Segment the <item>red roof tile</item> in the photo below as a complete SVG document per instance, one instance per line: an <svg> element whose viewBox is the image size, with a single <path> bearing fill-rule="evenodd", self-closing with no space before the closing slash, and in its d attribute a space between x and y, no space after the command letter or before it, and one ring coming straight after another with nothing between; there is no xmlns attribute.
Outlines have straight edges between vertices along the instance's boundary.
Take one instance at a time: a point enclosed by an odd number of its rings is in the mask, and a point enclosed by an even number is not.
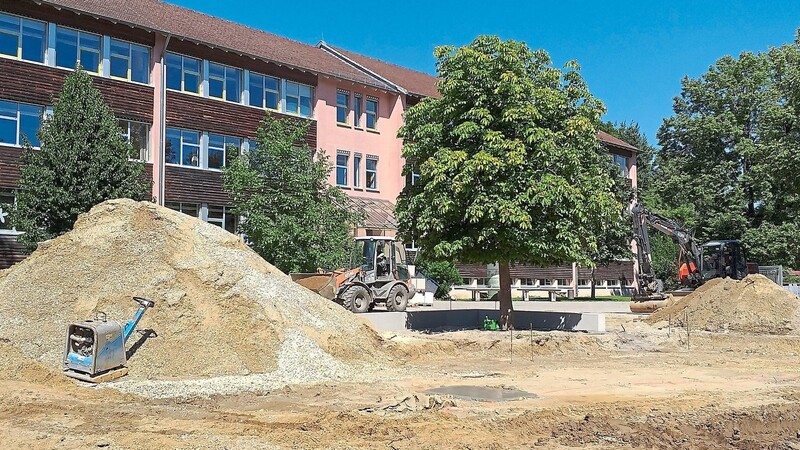
<svg viewBox="0 0 800 450"><path fill-rule="evenodd" d="M430 97L440 97L437 86L438 78L432 75L410 69L346 50L332 46L324 42L319 44L323 48L328 48L372 72L394 84L417 96Z"/></svg>
<svg viewBox="0 0 800 450"><path fill-rule="evenodd" d="M638 149L630 144L603 131L598 131L597 136L598 140L605 144L617 147L634 152L638 152Z"/></svg>
<svg viewBox="0 0 800 450"><path fill-rule="evenodd" d="M175 38L180 38L304 70L311 72L340 78L384 89L391 89L391 87L319 48L267 32L242 25L158 0L41 0L42 3L102 18L164 33L169 33Z"/></svg>

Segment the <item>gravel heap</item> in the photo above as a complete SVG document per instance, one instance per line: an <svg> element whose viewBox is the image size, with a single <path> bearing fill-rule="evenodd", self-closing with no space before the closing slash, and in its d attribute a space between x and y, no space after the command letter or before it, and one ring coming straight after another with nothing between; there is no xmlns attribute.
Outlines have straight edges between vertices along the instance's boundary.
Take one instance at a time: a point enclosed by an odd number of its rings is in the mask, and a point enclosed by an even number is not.
<svg viewBox="0 0 800 450"><path fill-rule="evenodd" d="M690 328L717 332L722 331L732 331L756 334L798 334L800 330L800 300L795 296L762 275L754 274L738 281L728 278L710 280L691 294L670 303L667 307L655 312L646 319L648 323L653 324L671 319L677 326L686 326L685 319L687 316Z"/></svg>
<svg viewBox="0 0 800 450"><path fill-rule="evenodd" d="M54 368L60 368L67 324L95 317L97 311L105 311L111 320L127 321L138 306L130 299L133 295L155 300L155 307L147 311L137 329L151 329L155 334L143 341L126 365L131 369L127 379L190 379L275 372L283 381L310 381L329 378L346 379L349 368L383 359L379 337L363 320L302 287L250 250L239 238L222 229L186 215L150 203L116 199L102 203L79 217L72 232L41 245L29 258L0 274L0 341L10 342L25 355ZM135 346L145 335L133 334L127 347Z"/></svg>

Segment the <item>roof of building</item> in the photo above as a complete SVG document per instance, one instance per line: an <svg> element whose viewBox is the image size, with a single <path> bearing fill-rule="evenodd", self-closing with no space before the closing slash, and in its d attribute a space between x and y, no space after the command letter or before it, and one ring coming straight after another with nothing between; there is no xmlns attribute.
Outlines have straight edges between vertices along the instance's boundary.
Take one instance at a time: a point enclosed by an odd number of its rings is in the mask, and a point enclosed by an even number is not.
<svg viewBox="0 0 800 450"><path fill-rule="evenodd" d="M339 54L351 62L384 79L414 95L424 97L440 97L437 85L439 79L432 75L414 70L377 59L332 46L324 42L320 42L319 47L325 49L329 49Z"/></svg>
<svg viewBox="0 0 800 450"><path fill-rule="evenodd" d="M349 197L355 208L365 213L365 220L362 228L377 229L397 229L397 225L394 213L394 204L387 200L375 199L363 197L354 197Z"/></svg>
<svg viewBox="0 0 800 450"><path fill-rule="evenodd" d="M605 144L620 148L634 152L638 152L638 149L632 145L603 131L598 131L597 136L598 140Z"/></svg>
<svg viewBox="0 0 800 450"><path fill-rule="evenodd" d="M377 88L395 90L390 86L315 46L306 44L277 35L158 0L40 0L41 3L137 27L169 34L174 38L183 39L318 74L326 75L368 85Z"/></svg>

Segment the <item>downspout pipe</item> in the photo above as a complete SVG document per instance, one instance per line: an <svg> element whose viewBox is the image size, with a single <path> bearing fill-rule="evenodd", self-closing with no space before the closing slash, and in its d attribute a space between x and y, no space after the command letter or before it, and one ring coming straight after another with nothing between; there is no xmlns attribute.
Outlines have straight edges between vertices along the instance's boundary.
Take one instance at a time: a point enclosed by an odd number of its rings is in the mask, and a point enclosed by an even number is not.
<svg viewBox="0 0 800 450"><path fill-rule="evenodd" d="M165 116L166 104L166 73L165 54L171 38L171 34L167 34L164 46L160 56L161 71L160 114L160 125L159 148L161 155L159 159L159 187L158 204L163 207L165 203L165 148L166 120Z"/></svg>

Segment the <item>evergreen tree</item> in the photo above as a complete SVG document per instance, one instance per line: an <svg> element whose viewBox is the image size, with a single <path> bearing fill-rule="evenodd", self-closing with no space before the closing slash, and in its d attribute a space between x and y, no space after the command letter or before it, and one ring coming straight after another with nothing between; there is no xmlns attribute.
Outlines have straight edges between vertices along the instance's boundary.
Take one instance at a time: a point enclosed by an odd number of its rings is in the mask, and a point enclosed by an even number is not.
<svg viewBox="0 0 800 450"><path fill-rule="evenodd" d="M38 133L41 149L33 149L26 140L23 153L17 201L10 218L17 229L25 232L18 238L32 251L39 242L54 238L70 230L79 214L86 212L95 205L109 199L126 198L141 200L148 198L151 186L144 174L144 163L129 160L139 155L126 140L113 113L93 84L91 76L79 68L67 77L54 105L52 117L45 117Z"/></svg>

